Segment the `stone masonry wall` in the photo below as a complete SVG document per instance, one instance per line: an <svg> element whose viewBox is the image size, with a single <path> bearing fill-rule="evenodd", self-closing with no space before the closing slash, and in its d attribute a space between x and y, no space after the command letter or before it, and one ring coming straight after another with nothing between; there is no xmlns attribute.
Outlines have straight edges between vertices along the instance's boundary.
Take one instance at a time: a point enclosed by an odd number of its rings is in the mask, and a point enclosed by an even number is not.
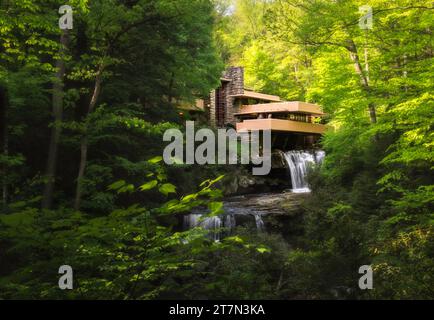
<svg viewBox="0 0 434 320"><path fill-rule="evenodd" d="M229 93L227 96L226 120L225 123L228 124L232 124L234 127L236 122L234 114L239 111L239 105L236 98L230 97L230 95L238 95L244 93L244 68L240 67L229 67L225 73L225 77L232 80L229 85Z"/></svg>
<svg viewBox="0 0 434 320"><path fill-rule="evenodd" d="M238 100L230 96L233 95L244 94L244 68L240 67L230 67L223 73L222 77L232 80L228 85L228 89L226 95L225 124L231 124L235 126L235 119L234 114L238 112L239 106ZM210 94L210 116L209 121L211 126L217 126L216 111L216 90L213 90Z"/></svg>
<svg viewBox="0 0 434 320"><path fill-rule="evenodd" d="M230 84L230 95L244 94L244 68L242 67L231 67L226 70L224 77L233 80Z"/></svg>

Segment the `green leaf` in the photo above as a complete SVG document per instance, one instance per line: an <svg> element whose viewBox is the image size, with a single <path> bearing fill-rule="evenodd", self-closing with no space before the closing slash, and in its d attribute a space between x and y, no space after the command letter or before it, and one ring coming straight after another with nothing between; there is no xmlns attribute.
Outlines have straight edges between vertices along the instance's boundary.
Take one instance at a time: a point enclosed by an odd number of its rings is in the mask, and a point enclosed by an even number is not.
<svg viewBox="0 0 434 320"><path fill-rule="evenodd" d="M141 188L138 188L142 191L145 191L150 190L154 188L158 185L158 181L157 180L153 180L151 181L146 183L139 187Z"/></svg>
<svg viewBox="0 0 434 320"><path fill-rule="evenodd" d="M256 248L257 251L262 254L264 253L268 253L272 251L268 248L264 246L260 246Z"/></svg>
<svg viewBox="0 0 434 320"><path fill-rule="evenodd" d="M124 180L120 180L114 183L109 186L108 185L108 190L117 190L124 186L126 183L126 181Z"/></svg>
<svg viewBox="0 0 434 320"><path fill-rule="evenodd" d="M30 225L34 223L35 217L35 212L33 211L23 211L25 212L20 212L12 214L6 215L0 215L0 221L4 223L6 225L12 227L16 227L20 225Z"/></svg>
<svg viewBox="0 0 434 320"><path fill-rule="evenodd" d="M182 197L181 201L185 203L189 202L190 200L194 200L196 199L198 195L196 194L192 194Z"/></svg>
<svg viewBox="0 0 434 320"><path fill-rule="evenodd" d="M210 182L210 185L212 185L218 182L224 178L225 176L226 175L221 175L214 180Z"/></svg>
<svg viewBox="0 0 434 320"><path fill-rule="evenodd" d="M211 211L209 215L212 216L216 216L221 214L224 212L223 209L223 202L210 202L208 205L209 210Z"/></svg>
<svg viewBox="0 0 434 320"><path fill-rule="evenodd" d="M24 201L19 201L14 203L13 203L9 205L10 208L15 209L19 209L23 208L28 204Z"/></svg>
<svg viewBox="0 0 434 320"><path fill-rule="evenodd" d="M128 193L126 192L130 193L134 192L135 188L134 185L130 184L128 185L126 185L121 188L117 191L118 193L119 194L124 193Z"/></svg>
<svg viewBox="0 0 434 320"><path fill-rule="evenodd" d="M176 186L172 185L174 184L167 183L160 186L159 191L163 194L167 196L170 193L176 193Z"/></svg>
<svg viewBox="0 0 434 320"><path fill-rule="evenodd" d="M207 184L209 184L210 180L209 179L204 181L198 186L202 187L206 185Z"/></svg>
<svg viewBox="0 0 434 320"><path fill-rule="evenodd" d="M156 164L162 161L163 159L163 157L159 156L157 156L153 158L147 161L149 162L147 163Z"/></svg>
<svg viewBox="0 0 434 320"><path fill-rule="evenodd" d="M244 243L244 241L241 237L237 236L231 236L233 237L228 237L224 239L224 241L229 242L240 243Z"/></svg>
<svg viewBox="0 0 434 320"><path fill-rule="evenodd" d="M157 178L160 182L165 180L167 179L167 175L162 173L159 173L157 176Z"/></svg>

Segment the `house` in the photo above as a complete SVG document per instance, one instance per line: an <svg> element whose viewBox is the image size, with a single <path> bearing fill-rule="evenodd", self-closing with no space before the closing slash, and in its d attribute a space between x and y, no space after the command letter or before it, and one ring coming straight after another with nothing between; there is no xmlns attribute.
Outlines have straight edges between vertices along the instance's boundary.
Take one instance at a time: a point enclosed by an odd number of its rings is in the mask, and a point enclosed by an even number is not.
<svg viewBox="0 0 434 320"><path fill-rule="evenodd" d="M284 150L313 147L326 130L326 126L320 122L324 114L319 105L297 101L283 101L277 96L257 92L247 89L244 84L244 69L240 67L230 67L224 73L220 80L220 87L212 91L209 98L200 103L204 110L211 125L217 127L233 127L239 132L249 132L257 130L271 130L273 137L273 147L280 148Z"/></svg>

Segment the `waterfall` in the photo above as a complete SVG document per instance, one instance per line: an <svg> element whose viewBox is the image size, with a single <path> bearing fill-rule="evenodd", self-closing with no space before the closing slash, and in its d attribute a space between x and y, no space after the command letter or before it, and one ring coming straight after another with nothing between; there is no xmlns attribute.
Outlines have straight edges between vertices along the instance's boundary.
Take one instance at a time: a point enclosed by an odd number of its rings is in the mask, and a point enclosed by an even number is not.
<svg viewBox="0 0 434 320"><path fill-rule="evenodd" d="M185 216L184 217L184 229L193 228L199 226L200 222L201 214L190 214Z"/></svg>
<svg viewBox="0 0 434 320"><path fill-rule="evenodd" d="M257 230L262 231L266 230L265 229L265 225L262 219L262 216L258 214L256 214L254 215L256 224Z"/></svg>
<svg viewBox="0 0 434 320"><path fill-rule="evenodd" d="M203 214L190 214L185 216L184 217L184 229L191 229L197 227L201 227L209 231L209 236L215 241L220 241L221 237L222 229L223 227L232 228L232 220L229 216L226 219L225 223L223 223L222 217L218 216L202 218ZM233 225L235 222L233 219ZM228 218L229 217L229 221Z"/></svg>
<svg viewBox="0 0 434 320"><path fill-rule="evenodd" d="M236 227L236 223L235 218L233 215L227 215L225 220L224 227L230 230L234 229Z"/></svg>
<svg viewBox="0 0 434 320"><path fill-rule="evenodd" d="M295 193L302 193L311 192L308 186L306 176L307 178L308 169L313 166L322 162L325 156L325 152L323 151L310 152L306 151L287 151L284 155L290 171L292 186L292 191Z"/></svg>
<svg viewBox="0 0 434 320"><path fill-rule="evenodd" d="M315 156L316 164L321 164L324 160L326 154L325 151L320 150L315 152Z"/></svg>
<svg viewBox="0 0 434 320"><path fill-rule="evenodd" d="M209 236L212 240L216 241L220 241L224 236L228 234L236 227L236 223L235 214L228 214L220 216L210 217L203 217L203 214L190 214L184 216L183 225L184 230L193 229L191 228L201 227L208 231L209 231ZM253 214L248 214L244 215L254 217L255 224L258 231L265 231L265 225L262 219L262 215L257 213Z"/></svg>

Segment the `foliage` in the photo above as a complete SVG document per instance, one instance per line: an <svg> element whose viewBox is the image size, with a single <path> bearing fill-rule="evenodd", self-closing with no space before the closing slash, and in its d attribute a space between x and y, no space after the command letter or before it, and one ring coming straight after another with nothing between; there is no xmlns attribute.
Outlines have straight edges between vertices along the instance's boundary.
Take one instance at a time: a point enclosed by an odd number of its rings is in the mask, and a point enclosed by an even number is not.
<svg viewBox="0 0 434 320"><path fill-rule="evenodd" d="M428 1L395 1L375 0L368 3L373 9L373 28L365 31L359 27L359 7L367 3L353 0L337 1L240 1L226 25L232 28L228 42L238 44L232 48L233 63L247 66L246 81L256 89L277 94L286 99L304 100L322 105L330 130L321 141L327 155L322 169L311 174L310 181L313 195L305 204L304 236L300 239L304 246L290 254L288 265L293 275L289 291L298 296L315 298L328 297L336 298L336 287L341 287L340 297L380 298L432 298L431 277L434 261L432 253L433 211L433 104L432 3ZM367 293L346 290L356 285L358 266L371 263L374 268L374 291ZM372 108L376 114L376 119L372 119ZM247 4L251 5L251 10L245 10Z"/></svg>
<svg viewBox="0 0 434 320"><path fill-rule="evenodd" d="M60 298L101 299L147 299L159 297L170 289L164 284L170 279L181 275L201 263L191 252L200 253L212 249L217 245L204 238L204 231L197 229L190 231L174 232L174 222L164 217L188 212L194 207L206 204L210 200L217 201L221 194L212 187L217 180L206 181L199 192L181 198L168 201L160 207L154 207L135 205L114 210L109 214L96 217L66 209L54 211L43 211L32 207L30 203L15 204L14 213L0 216L2 246L7 250L3 251L2 261L10 261L2 266L2 273L13 267L1 281L2 298L21 298L56 299ZM154 167L153 174L161 178L146 183L138 188L121 180L107 187L119 194L134 192L144 192L149 194L149 190L156 188L165 196L175 192L175 187L165 181L163 169L152 159L149 164ZM65 264L73 266L77 286L76 290L60 295L54 284L58 267Z"/></svg>
<svg viewBox="0 0 434 320"><path fill-rule="evenodd" d="M0 162L2 197L0 220L0 298L139 299L172 298L270 299L319 298L432 299L434 266L433 211L434 196L433 179L433 93L432 2L427 0L371 0L375 18L372 30L362 30L359 26L361 0L325 1L207 0L69 1L74 8L74 29L69 31L68 47L61 50L57 11L63 1L10 0L0 5L0 92L7 92L7 98L0 102L1 141ZM240 228L220 242L211 242L202 228L181 232L180 219L194 209L206 210L209 216L222 214L221 191L211 187L220 181L222 172L228 173L227 181L237 171L223 167L197 167L179 164L166 168L161 165L162 135L168 128L182 128L182 119L176 107L180 101L192 102L218 85L223 63L244 66L247 86L290 100L303 100L322 105L330 129L320 141L327 155L324 164L309 175L312 194L303 205L303 212L286 231L297 233L289 235L261 234ZM43 185L51 127L61 126L53 210L39 210ZM56 61L63 60L66 66L63 90L63 117L61 123L53 123L51 108ZM83 189L82 211L71 210L83 137L87 137L88 150L85 175L79 182ZM61 292L57 289L58 267L67 263L74 267L77 291ZM374 268L374 290L368 292L357 289L358 267L368 264ZM99 92L94 108L88 112L93 92Z"/></svg>

